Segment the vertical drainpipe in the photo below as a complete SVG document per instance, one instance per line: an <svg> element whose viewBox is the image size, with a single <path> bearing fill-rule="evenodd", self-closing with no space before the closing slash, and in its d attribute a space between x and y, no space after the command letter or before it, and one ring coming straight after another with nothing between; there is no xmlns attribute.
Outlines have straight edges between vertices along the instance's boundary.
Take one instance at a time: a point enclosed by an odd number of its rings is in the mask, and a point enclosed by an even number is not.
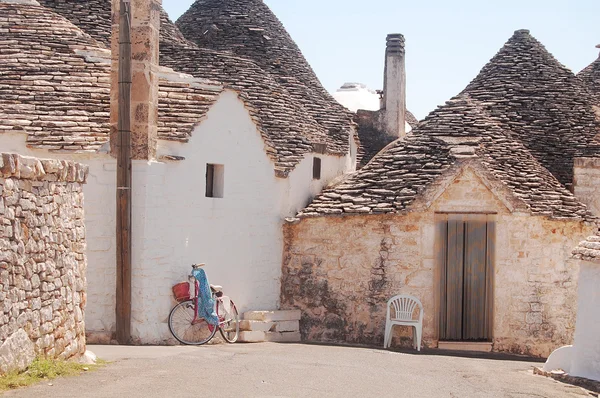
<svg viewBox="0 0 600 398"><path fill-rule="evenodd" d="M384 116L385 129L387 134L391 137L396 138L403 138L406 133L405 125L406 115L406 83L405 60L405 40L403 34L388 34L387 39L384 78L384 86L382 102L383 109L385 109Z"/></svg>

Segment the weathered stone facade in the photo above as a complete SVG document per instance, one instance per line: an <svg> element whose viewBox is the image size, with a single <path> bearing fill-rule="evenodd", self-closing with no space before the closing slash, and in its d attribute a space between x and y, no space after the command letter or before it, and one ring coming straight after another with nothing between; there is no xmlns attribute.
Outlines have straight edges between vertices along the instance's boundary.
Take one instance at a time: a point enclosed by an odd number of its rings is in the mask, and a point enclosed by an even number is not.
<svg viewBox="0 0 600 398"><path fill-rule="evenodd" d="M85 353L84 309L86 301L86 245L82 188L87 176L87 166L72 162L56 160L40 160L13 154L0 154L0 303L0 373L16 367L24 367L35 355L66 359Z"/></svg>
<svg viewBox="0 0 600 398"><path fill-rule="evenodd" d="M282 288L282 306L286 309L299 309L303 311L302 329L303 339L310 340L382 345L385 325L385 301L396 294L413 294L423 302L425 313L423 335L425 345L436 348L438 340L439 282L435 230L436 218L438 214L468 212L486 213L496 221L495 285L493 350L546 356L555 348L571 342L575 323L578 264L569 258L573 246L596 229L594 225L573 219L555 219L516 209L514 199L497 185L483 177L477 169L466 165L441 192L429 191L410 212L395 214L311 217L286 225Z"/></svg>

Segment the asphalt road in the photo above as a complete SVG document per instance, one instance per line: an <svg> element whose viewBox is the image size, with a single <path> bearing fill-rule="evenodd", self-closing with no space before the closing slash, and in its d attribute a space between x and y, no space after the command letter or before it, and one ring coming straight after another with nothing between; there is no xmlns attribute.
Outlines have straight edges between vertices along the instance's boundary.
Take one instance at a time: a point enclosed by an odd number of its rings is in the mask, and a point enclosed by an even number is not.
<svg viewBox="0 0 600 398"><path fill-rule="evenodd" d="M141 347L89 346L90 350L111 363L99 370L77 377L54 380L51 387L46 383L7 393L11 397L128 397L257 397L471 397L509 397L580 398L591 396L581 389L532 374L532 366L540 364L522 361L456 357L424 354L406 354L373 349L306 345L265 343L205 346L201 347Z"/></svg>

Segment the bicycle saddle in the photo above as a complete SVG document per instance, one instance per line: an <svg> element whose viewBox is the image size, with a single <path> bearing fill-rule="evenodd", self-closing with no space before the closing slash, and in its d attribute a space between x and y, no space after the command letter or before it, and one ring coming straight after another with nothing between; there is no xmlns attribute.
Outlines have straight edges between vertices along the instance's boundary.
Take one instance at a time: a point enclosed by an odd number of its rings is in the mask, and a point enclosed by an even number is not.
<svg viewBox="0 0 600 398"><path fill-rule="evenodd" d="M223 288L223 287L219 285L215 285L211 284L210 286L213 291L216 292L222 292Z"/></svg>

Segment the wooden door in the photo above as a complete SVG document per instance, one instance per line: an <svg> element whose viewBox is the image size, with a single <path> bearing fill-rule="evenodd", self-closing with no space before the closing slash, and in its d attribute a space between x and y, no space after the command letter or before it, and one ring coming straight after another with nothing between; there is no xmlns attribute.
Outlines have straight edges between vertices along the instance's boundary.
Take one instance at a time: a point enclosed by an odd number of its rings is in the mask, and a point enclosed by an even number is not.
<svg viewBox="0 0 600 398"><path fill-rule="evenodd" d="M440 311L440 340L451 341L492 341L492 329L493 291L495 224L487 215L448 215L438 222L438 260L441 278Z"/></svg>

